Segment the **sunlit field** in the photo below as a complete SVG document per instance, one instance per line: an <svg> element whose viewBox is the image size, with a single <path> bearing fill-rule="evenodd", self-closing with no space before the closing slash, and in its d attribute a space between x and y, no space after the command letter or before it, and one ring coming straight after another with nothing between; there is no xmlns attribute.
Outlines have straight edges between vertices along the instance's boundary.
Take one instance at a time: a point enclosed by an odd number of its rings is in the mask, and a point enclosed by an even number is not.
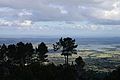
<svg viewBox="0 0 120 80"><path fill-rule="evenodd" d="M71 64L75 64L74 60L79 56L81 56L84 60L86 63L85 69L86 67L86 69L90 69L98 71L104 71L106 72L114 70L120 63L120 50L110 51L104 50L106 51L100 52L99 52L92 50L78 50L78 53L76 54L71 55L73 56L69 56L69 63ZM64 64L64 56L62 56L60 52L58 53L48 53L48 58L50 62L53 62L57 65L62 64Z"/></svg>

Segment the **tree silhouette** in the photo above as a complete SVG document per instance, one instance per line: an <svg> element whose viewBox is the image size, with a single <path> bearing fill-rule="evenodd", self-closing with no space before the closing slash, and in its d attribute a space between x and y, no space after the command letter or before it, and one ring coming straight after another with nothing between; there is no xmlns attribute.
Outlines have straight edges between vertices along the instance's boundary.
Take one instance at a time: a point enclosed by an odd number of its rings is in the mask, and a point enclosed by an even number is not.
<svg viewBox="0 0 120 80"><path fill-rule="evenodd" d="M12 61L12 62L18 58L16 58L17 54L16 51L16 47L13 43L13 45L8 45L8 51L7 55L10 61Z"/></svg>
<svg viewBox="0 0 120 80"><path fill-rule="evenodd" d="M30 63L31 61L31 57L34 52L33 46L32 43L26 43L25 46L25 59L26 63Z"/></svg>
<svg viewBox="0 0 120 80"><path fill-rule="evenodd" d="M1 44L0 47L0 61L2 58L1 48Z"/></svg>
<svg viewBox="0 0 120 80"><path fill-rule="evenodd" d="M44 62L42 61L47 61L47 59L45 59L48 55L45 54L48 52L48 48L44 42L42 42L42 43L38 45L37 52L38 56L39 54L40 61L41 61Z"/></svg>
<svg viewBox="0 0 120 80"><path fill-rule="evenodd" d="M32 54L34 50L33 47L32 43L26 43L25 46L25 50L27 53L27 55L32 55L31 52Z"/></svg>
<svg viewBox="0 0 120 80"><path fill-rule="evenodd" d="M1 47L0 54L1 60L6 62L8 59L6 55L7 53L7 47L4 43Z"/></svg>
<svg viewBox="0 0 120 80"><path fill-rule="evenodd" d="M72 55L73 54L77 54L77 49L76 51L77 45L75 43L75 39L73 40L72 38L68 37L63 39L61 38L58 40L60 41L55 43L57 44L53 44L53 47L56 52L59 48L61 50L62 54L60 55L64 55L65 59L65 64L69 65L68 64L68 56Z"/></svg>
<svg viewBox="0 0 120 80"><path fill-rule="evenodd" d="M75 61L80 68L83 68L85 66L85 62L83 60L81 56L79 56L79 57L75 59Z"/></svg>
<svg viewBox="0 0 120 80"><path fill-rule="evenodd" d="M26 50L25 52L25 44L22 42L18 42L20 43L17 43L16 47L17 51L17 55L15 56L17 60L18 59L19 62L20 60L20 64L23 66L24 66L25 54Z"/></svg>
<svg viewBox="0 0 120 80"><path fill-rule="evenodd" d="M82 68L85 66L85 62L83 60L81 56L79 56L79 57L75 59L76 64L76 68L77 76L78 80L86 80L85 74L85 70Z"/></svg>

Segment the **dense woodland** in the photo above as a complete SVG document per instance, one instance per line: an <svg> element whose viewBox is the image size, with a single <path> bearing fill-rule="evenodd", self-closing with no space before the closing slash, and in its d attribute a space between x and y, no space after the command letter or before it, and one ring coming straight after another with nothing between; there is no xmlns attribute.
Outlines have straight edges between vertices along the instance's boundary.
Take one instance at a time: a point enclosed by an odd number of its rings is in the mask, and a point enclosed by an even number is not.
<svg viewBox="0 0 120 80"><path fill-rule="evenodd" d="M64 64L56 65L52 62L49 62L48 58L47 60L48 54L47 56L48 50L48 48L44 42L42 42L35 48L34 49L32 43L26 43L20 42L16 44L4 45L6 44L0 45L0 80L119 80L120 76L120 67L119 67L115 70L112 72L99 72L91 70L88 70L84 69L85 63L81 56L75 59L76 64L69 64L69 56L72 56L72 54L77 54L77 49L76 51L77 46L75 41L76 40L68 37L66 38L60 38L59 41L54 44L53 45L54 51L61 50L61 55L64 55L65 61L65 63Z"/></svg>

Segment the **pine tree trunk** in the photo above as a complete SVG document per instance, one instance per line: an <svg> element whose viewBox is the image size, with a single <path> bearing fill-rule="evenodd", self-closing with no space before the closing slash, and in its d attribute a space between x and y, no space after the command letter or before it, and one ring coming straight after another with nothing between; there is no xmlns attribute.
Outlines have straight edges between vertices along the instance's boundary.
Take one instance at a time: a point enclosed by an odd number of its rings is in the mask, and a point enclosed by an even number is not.
<svg viewBox="0 0 120 80"><path fill-rule="evenodd" d="M66 55L65 58L65 64L67 64L66 61Z"/></svg>
<svg viewBox="0 0 120 80"><path fill-rule="evenodd" d="M67 66L68 64L68 54L67 56Z"/></svg>
<svg viewBox="0 0 120 80"><path fill-rule="evenodd" d="M24 66L24 60L25 59L21 58L20 64L23 68Z"/></svg>

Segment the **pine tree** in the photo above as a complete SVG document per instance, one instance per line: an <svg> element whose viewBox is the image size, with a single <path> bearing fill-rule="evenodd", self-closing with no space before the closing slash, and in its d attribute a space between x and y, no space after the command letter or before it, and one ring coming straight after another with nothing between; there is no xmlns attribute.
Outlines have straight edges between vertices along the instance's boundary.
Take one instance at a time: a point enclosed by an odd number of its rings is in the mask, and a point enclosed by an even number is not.
<svg viewBox="0 0 120 80"><path fill-rule="evenodd" d="M46 58L48 55L45 54L48 52L48 48L44 42L42 42L42 43L38 45L37 52L39 56L40 60L41 61L43 62L48 60Z"/></svg>
<svg viewBox="0 0 120 80"><path fill-rule="evenodd" d="M61 55L64 55L65 59L65 64L69 65L68 64L68 57L72 55L73 54L77 54L77 49L76 51L77 45L75 43L75 39L73 39L69 37L63 39L61 38L58 40L60 41L55 43L57 44L53 44L53 47L55 51L59 50L60 49L62 53Z"/></svg>

